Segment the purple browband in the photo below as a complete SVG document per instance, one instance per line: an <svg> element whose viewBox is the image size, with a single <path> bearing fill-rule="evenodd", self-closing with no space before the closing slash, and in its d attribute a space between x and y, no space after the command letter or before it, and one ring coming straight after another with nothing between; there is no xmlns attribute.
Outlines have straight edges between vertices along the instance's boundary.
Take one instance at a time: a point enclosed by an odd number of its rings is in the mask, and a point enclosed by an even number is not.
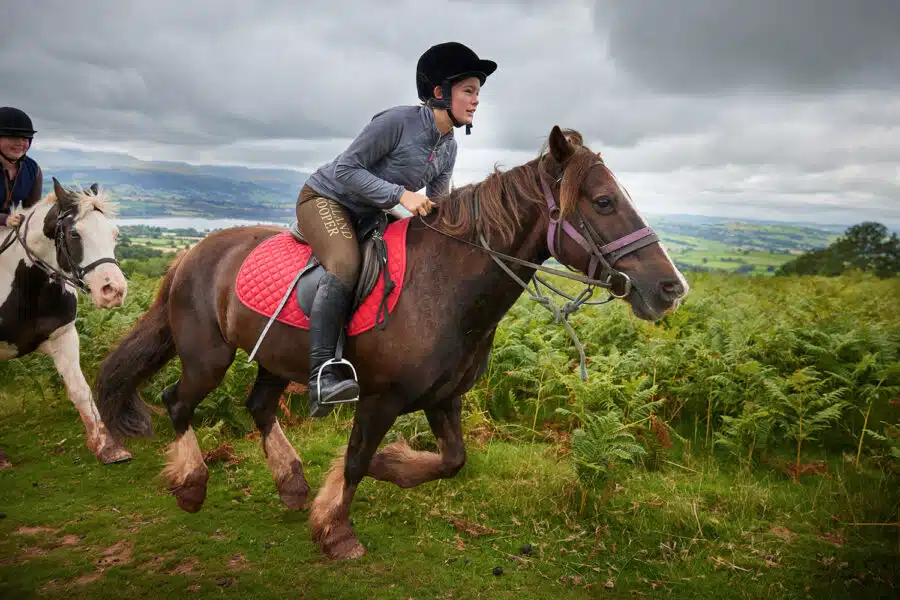
<svg viewBox="0 0 900 600"><path fill-rule="evenodd" d="M588 272L588 277L594 277L594 273L601 256L605 257L619 250L626 248L625 252L618 252L609 266L611 267L618 259L632 251L656 242L658 238L651 226L645 227L624 236L599 248L583 237L566 219L562 224L562 230L568 235L591 256ZM559 227L560 211L553 196L552 192L545 180L541 177L541 183L549 210L549 217L550 221L547 234L548 247L553 257L559 262L563 264L556 252L556 231Z"/></svg>

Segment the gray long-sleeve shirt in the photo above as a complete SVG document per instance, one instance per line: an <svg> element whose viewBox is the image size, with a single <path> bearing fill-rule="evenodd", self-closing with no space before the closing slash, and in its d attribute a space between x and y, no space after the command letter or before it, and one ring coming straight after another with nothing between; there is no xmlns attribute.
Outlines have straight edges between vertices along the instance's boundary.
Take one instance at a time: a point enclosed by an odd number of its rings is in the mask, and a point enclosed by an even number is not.
<svg viewBox="0 0 900 600"><path fill-rule="evenodd" d="M404 190L417 191L425 187L426 195L433 198L448 193L457 153L457 144L452 131L442 135L438 130L432 109L424 106L397 106L377 113L345 151L313 173L305 183L322 196L333 199L349 209L358 224L383 209L393 208L398 202Z"/></svg>

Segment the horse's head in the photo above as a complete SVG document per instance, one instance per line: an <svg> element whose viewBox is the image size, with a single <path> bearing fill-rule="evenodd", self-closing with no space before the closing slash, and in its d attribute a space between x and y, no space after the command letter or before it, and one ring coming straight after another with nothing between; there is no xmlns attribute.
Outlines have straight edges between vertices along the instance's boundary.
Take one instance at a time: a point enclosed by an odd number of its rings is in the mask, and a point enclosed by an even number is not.
<svg viewBox="0 0 900 600"><path fill-rule="evenodd" d="M113 221L114 206L99 189L96 183L81 192L64 189L53 177L55 202L47 212L43 224L43 235L54 241L56 263L64 273L71 275L77 285L88 288L95 306L102 308L109 308L122 305L127 292L127 282L114 256L118 230Z"/></svg>
<svg viewBox="0 0 900 600"><path fill-rule="evenodd" d="M636 317L648 320L656 320L676 309L689 288L685 279L676 267L653 231L636 210L628 195L620 186L600 156L583 145L581 135L573 131L564 132L556 125L549 136L547 153L542 162L542 183L549 210L548 247L551 253L560 262L608 285L612 294L628 300Z"/></svg>

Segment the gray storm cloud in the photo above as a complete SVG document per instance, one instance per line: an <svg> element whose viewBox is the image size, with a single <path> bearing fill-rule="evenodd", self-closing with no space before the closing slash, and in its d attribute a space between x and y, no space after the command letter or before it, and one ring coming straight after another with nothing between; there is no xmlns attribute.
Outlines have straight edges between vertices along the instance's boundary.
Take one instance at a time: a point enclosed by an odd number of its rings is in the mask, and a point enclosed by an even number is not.
<svg viewBox="0 0 900 600"><path fill-rule="evenodd" d="M456 185L482 179L498 161L506 169L535 155L554 124L579 129L628 187L642 210L852 223L867 217L900 226L900 100L900 4L893 0L852 3L823 0L741 2L737 0L506 2L238 2L162 0L134 3L88 0L81 2L17 2L6 9L0 68L0 104L20 106L34 117L40 147L63 145L128 151L142 158L312 168L332 158L376 112L394 104L415 103L414 66L419 54L431 44L452 39L463 41L501 66L485 86L472 137L461 135Z"/></svg>

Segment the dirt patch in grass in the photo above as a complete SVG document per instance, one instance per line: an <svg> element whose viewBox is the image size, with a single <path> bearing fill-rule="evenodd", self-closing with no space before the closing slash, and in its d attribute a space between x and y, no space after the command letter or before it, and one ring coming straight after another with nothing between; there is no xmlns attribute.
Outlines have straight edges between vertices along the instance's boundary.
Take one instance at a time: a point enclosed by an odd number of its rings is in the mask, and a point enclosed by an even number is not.
<svg viewBox="0 0 900 600"><path fill-rule="evenodd" d="M233 572L237 571L241 571L247 568L248 561L243 553L238 553L231 557L228 563L228 569Z"/></svg>
<svg viewBox="0 0 900 600"><path fill-rule="evenodd" d="M59 542L61 546L74 546L78 544L83 538L83 536L72 535L70 534L62 537Z"/></svg>
<svg viewBox="0 0 900 600"><path fill-rule="evenodd" d="M168 573L174 575L183 574L192 574L200 565L200 561L195 557L190 557L185 559Z"/></svg>
<svg viewBox="0 0 900 600"><path fill-rule="evenodd" d="M81 586L82 585L86 585L98 580L103 577L103 570L99 570L94 572L82 575L76 578L72 582L72 584Z"/></svg>
<svg viewBox="0 0 900 600"><path fill-rule="evenodd" d="M22 535L35 536L42 533L55 533L59 530L39 526L33 527L24 526L17 529L14 533L18 535Z"/></svg>
<svg viewBox="0 0 900 600"><path fill-rule="evenodd" d="M98 567L105 568L126 564L131 562L133 549L133 544L129 542L120 541L104 550L103 555L96 563Z"/></svg>

